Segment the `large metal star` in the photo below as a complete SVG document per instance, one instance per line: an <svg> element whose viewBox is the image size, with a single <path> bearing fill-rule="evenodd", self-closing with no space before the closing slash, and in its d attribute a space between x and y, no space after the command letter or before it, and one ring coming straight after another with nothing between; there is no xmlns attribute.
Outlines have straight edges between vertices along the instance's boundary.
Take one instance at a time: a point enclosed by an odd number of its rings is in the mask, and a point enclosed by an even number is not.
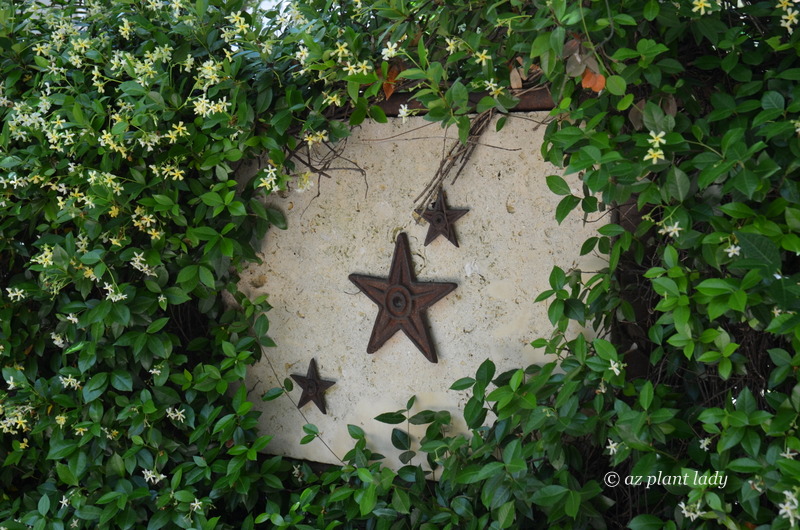
<svg viewBox="0 0 800 530"><path fill-rule="evenodd" d="M387 279L356 274L352 274L348 277L360 290L380 307L367 348L368 353L374 353L391 337L401 329L431 363L437 363L437 356L426 325L423 312L456 288L458 284L446 282L417 282L414 275L407 235L401 232L397 238L391 268Z"/></svg>
<svg viewBox="0 0 800 530"><path fill-rule="evenodd" d="M335 382L320 379L315 360L316 359L312 359L309 364L308 370L306 376L291 374L291 378L295 380L300 385L303 390L297 406L301 408L310 401L313 401L323 414L326 414L326 407L323 394L329 388L335 384Z"/></svg>
<svg viewBox="0 0 800 530"><path fill-rule="evenodd" d="M422 217L429 222L429 228L424 245L426 246L440 235L444 235L449 241L459 248L453 224L470 210L466 209L448 209L445 203L445 194L440 187L436 202L422 213Z"/></svg>

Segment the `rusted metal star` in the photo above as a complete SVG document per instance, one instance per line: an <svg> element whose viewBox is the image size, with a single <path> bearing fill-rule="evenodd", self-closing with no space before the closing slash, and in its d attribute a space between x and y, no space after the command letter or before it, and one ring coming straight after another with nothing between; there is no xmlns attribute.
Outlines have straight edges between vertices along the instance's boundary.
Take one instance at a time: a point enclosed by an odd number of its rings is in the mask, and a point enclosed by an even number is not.
<svg viewBox="0 0 800 530"><path fill-rule="evenodd" d="M315 360L316 359L312 359L309 364L308 370L306 376L291 374L291 378L300 385L303 390L297 406L301 408L310 401L313 401L323 414L326 414L326 407L323 393L329 388L335 384L335 382L320 379Z"/></svg>
<svg viewBox="0 0 800 530"><path fill-rule="evenodd" d="M348 277L360 290L380 307L367 348L368 353L374 353L391 337L401 329L431 363L438 363L437 358L424 317L424 311L456 288L458 284L446 282L417 282L414 275L407 235L401 232L397 238L391 268L387 279L356 274L352 274Z"/></svg>
<svg viewBox="0 0 800 530"><path fill-rule="evenodd" d="M453 224L470 210L466 209L448 209L445 203L445 196L444 191L440 188L436 202L422 213L422 217L429 222L429 228L424 245L426 246L440 235L444 235L449 241L459 248Z"/></svg>

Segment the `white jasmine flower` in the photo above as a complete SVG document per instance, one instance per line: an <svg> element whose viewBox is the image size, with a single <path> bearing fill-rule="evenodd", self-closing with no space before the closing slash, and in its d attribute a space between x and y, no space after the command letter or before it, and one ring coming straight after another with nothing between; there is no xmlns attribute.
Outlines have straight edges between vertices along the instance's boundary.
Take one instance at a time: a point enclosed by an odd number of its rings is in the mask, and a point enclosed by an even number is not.
<svg viewBox="0 0 800 530"><path fill-rule="evenodd" d="M343 42L336 43L336 49L332 53L332 55L336 55L340 60L344 58L349 57L351 54L348 48L348 44Z"/></svg>
<svg viewBox="0 0 800 530"><path fill-rule="evenodd" d="M183 409L179 409L170 407L166 411L167 416L172 420L182 423L185 421L185 414Z"/></svg>
<svg viewBox="0 0 800 530"><path fill-rule="evenodd" d="M654 131L649 131L650 138L646 141L652 146L657 149L661 144L665 144L666 142L664 138L665 134L664 132L655 133Z"/></svg>
<svg viewBox="0 0 800 530"><path fill-rule="evenodd" d="M51 335L51 339L56 346L60 348L64 348L68 346L68 344L64 339L64 337L59 334L52 332Z"/></svg>
<svg viewBox="0 0 800 530"><path fill-rule="evenodd" d="M682 501L679 505L682 511L683 515L693 521L699 517L707 513L703 511L700 511L697 503L693 503L687 506Z"/></svg>
<svg viewBox="0 0 800 530"><path fill-rule="evenodd" d="M711 442L711 438L707 437L708 438L704 438L699 441L699 445L701 449L707 452L709 451L709 447Z"/></svg>
<svg viewBox="0 0 800 530"><path fill-rule="evenodd" d="M732 244L729 246L724 250L727 254L729 258L740 255L741 247Z"/></svg>
<svg viewBox="0 0 800 530"><path fill-rule="evenodd" d="M301 45L299 49L295 54L295 58L299 61L301 65L305 65L305 63L309 56L309 51L307 47Z"/></svg>
<svg viewBox="0 0 800 530"><path fill-rule="evenodd" d="M659 161L657 160L665 160L665 158L663 150L655 148L651 148L647 150L647 154L643 157L643 161L652 160L653 165Z"/></svg>
<svg viewBox="0 0 800 530"><path fill-rule="evenodd" d="M153 471L146 469L142 472L146 482L151 482L152 484L156 484L162 480L166 478L166 476L162 474L158 474Z"/></svg>
<svg viewBox="0 0 800 530"><path fill-rule="evenodd" d="M397 55L397 47L398 47L397 43L393 43L389 42L386 47L382 51L382 56L383 60L389 60Z"/></svg>
<svg viewBox="0 0 800 530"><path fill-rule="evenodd" d="M447 47L446 49L449 54L452 54L456 52L458 47L458 41L457 39L453 39L448 37L448 38L444 39L446 40Z"/></svg>
<svg viewBox="0 0 800 530"><path fill-rule="evenodd" d="M610 368L614 373L616 376L620 375L621 371L621 369L624 365L616 361L612 360L611 362L610 360Z"/></svg>
<svg viewBox="0 0 800 530"><path fill-rule="evenodd" d="M67 376L68 377L58 376L63 388L68 389L70 388L75 389L80 389L80 382L71 375Z"/></svg>
<svg viewBox="0 0 800 530"><path fill-rule="evenodd" d="M16 288L6 288L7 293L9 298L13 301L18 301L22 300L27 297L25 293L22 289Z"/></svg>
<svg viewBox="0 0 800 530"><path fill-rule="evenodd" d="M298 182L296 190L297 192L301 193L310 189L314 186L314 182L311 179L312 173L307 171L298 178Z"/></svg>
<svg viewBox="0 0 800 530"><path fill-rule="evenodd" d="M407 104L402 104L399 108L398 117L402 118L402 123L406 123L407 119L411 114L411 113L408 108Z"/></svg>
<svg viewBox="0 0 800 530"><path fill-rule="evenodd" d="M606 447L607 450L609 450L609 455L613 456L614 455L618 452L619 446L620 444L610 439L608 439L608 444Z"/></svg>
<svg viewBox="0 0 800 530"><path fill-rule="evenodd" d="M782 517L790 520L790 526L795 527L796 521L800 520L800 512L799 514L800 504L794 492L786 491L782 491L785 497L784 502L778 505L780 509L779 514Z"/></svg>
<svg viewBox="0 0 800 530"><path fill-rule="evenodd" d="M669 226L665 225L657 232L662 235L668 235L673 238L676 237L683 228L679 226L679 222L675 222L673 225Z"/></svg>
<svg viewBox="0 0 800 530"><path fill-rule="evenodd" d="M706 14L706 11L710 11L712 6L707 0L693 0L692 4L693 4L692 12L699 12L701 16Z"/></svg>
<svg viewBox="0 0 800 530"><path fill-rule="evenodd" d="M364 74L368 73L372 68L372 66L367 62L369 61L365 60L357 64L357 73Z"/></svg>
<svg viewBox="0 0 800 530"><path fill-rule="evenodd" d="M798 11L789 7L782 16L780 25L786 29L788 34L791 35L793 32L793 28L798 22Z"/></svg>
<svg viewBox="0 0 800 530"><path fill-rule="evenodd" d="M503 93L503 88L498 85L495 80L491 79L492 80L485 80L484 83L485 87L490 93L490 95L496 98Z"/></svg>
<svg viewBox="0 0 800 530"><path fill-rule="evenodd" d="M353 75L359 72L356 66L350 63L352 62L348 61L347 61L344 67L344 68L347 73L347 75Z"/></svg>
<svg viewBox="0 0 800 530"><path fill-rule="evenodd" d="M341 95L337 94L332 95L325 92L323 93L324 97L323 104L327 105L332 104L338 107L342 105Z"/></svg>

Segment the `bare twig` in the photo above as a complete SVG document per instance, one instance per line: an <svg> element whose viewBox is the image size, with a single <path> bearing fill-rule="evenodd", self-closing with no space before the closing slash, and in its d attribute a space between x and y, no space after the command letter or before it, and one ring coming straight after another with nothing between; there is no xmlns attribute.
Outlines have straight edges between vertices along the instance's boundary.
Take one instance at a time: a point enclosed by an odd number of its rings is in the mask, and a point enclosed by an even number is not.
<svg viewBox="0 0 800 530"><path fill-rule="evenodd" d="M478 143L479 139L496 113L496 109L492 108L480 113L473 119L470 129L468 138L465 144L456 141L447 153L443 155L438 168L434 176L415 200L415 211L419 216L443 182L455 168L456 173L451 182L452 185L461 174Z"/></svg>

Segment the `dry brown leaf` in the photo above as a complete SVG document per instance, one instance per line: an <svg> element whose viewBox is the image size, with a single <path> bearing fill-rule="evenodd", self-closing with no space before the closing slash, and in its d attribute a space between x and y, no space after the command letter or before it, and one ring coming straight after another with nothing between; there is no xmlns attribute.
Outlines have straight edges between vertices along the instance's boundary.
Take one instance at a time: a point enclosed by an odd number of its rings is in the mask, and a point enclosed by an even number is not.
<svg viewBox="0 0 800 530"><path fill-rule="evenodd" d="M675 99L671 94L665 99L663 100L661 106L663 111L670 116L675 117L677 113L677 103Z"/></svg>
<svg viewBox="0 0 800 530"><path fill-rule="evenodd" d="M596 73L591 70L587 67L583 74L581 83L583 88L587 88L592 90L597 93L601 92L605 88L606 80L602 74Z"/></svg>
<svg viewBox="0 0 800 530"><path fill-rule="evenodd" d="M628 116L629 120L633 126L635 130L640 130L644 127L643 118L643 112L645 105L645 99L641 99L637 102L631 107Z"/></svg>
<svg viewBox="0 0 800 530"><path fill-rule="evenodd" d="M601 70L598 64L596 57L592 53L587 51L583 56L582 59L587 68L591 69L595 74Z"/></svg>
<svg viewBox="0 0 800 530"><path fill-rule="evenodd" d="M513 89L522 89L522 81L521 69L517 68L512 68L510 72L510 87Z"/></svg>
<svg viewBox="0 0 800 530"><path fill-rule="evenodd" d="M573 38L565 43L562 53L562 57L565 58L569 57L575 54L579 51L580 45L580 40Z"/></svg>
<svg viewBox="0 0 800 530"><path fill-rule="evenodd" d="M576 77L581 76L586 69L586 66L583 62L582 58L579 54L575 54L570 56L566 63L566 72L568 76L572 77Z"/></svg>
<svg viewBox="0 0 800 530"><path fill-rule="evenodd" d="M386 100L390 98L393 93L395 89L395 81L401 70L400 66L397 63L390 65L389 69L387 73L387 77L382 86L383 90Z"/></svg>

